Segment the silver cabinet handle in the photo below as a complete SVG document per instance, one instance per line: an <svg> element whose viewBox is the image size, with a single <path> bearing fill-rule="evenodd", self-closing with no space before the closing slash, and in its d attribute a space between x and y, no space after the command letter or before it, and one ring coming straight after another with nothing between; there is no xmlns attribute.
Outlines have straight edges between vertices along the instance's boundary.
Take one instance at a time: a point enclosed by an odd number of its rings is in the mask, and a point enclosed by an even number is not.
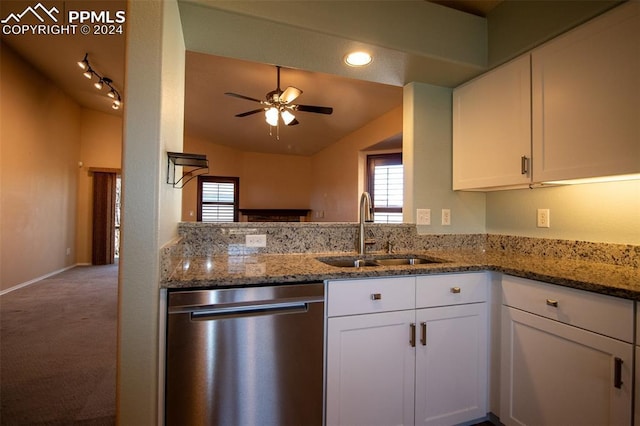
<svg viewBox="0 0 640 426"><path fill-rule="evenodd" d="M371 299L372 300L381 300L381 293L374 293L370 295Z"/></svg>
<svg viewBox="0 0 640 426"><path fill-rule="evenodd" d="M547 299L546 302L547 305L553 307L558 307L558 301L556 300L551 299Z"/></svg>
<svg viewBox="0 0 640 426"><path fill-rule="evenodd" d="M411 347L415 347L416 345L416 324L414 323L410 323L410 343Z"/></svg>
<svg viewBox="0 0 640 426"><path fill-rule="evenodd" d="M427 327L427 323L425 322L421 322L421 344L424 346L426 346L426 339Z"/></svg>
<svg viewBox="0 0 640 426"><path fill-rule="evenodd" d="M456 294L462 293L461 292L461 288L459 287L452 287L451 289L451 293Z"/></svg>
<svg viewBox="0 0 640 426"><path fill-rule="evenodd" d="M522 156L521 159L521 173L522 175L526 175L527 174L529 170L529 160L526 156Z"/></svg>

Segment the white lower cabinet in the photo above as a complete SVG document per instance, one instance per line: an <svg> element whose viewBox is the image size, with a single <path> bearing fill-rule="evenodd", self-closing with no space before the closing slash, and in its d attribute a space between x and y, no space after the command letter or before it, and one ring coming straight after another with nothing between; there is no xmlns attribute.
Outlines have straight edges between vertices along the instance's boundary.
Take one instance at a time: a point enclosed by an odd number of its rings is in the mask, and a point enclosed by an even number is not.
<svg viewBox="0 0 640 426"><path fill-rule="evenodd" d="M462 305L423 309L416 311L416 322L420 329L420 338L417 343L416 358L416 394L415 399L416 425L452 425L484 417L487 412L487 320L486 303L475 303Z"/></svg>
<svg viewBox="0 0 640 426"><path fill-rule="evenodd" d="M451 425L485 417L487 410L487 333L488 326L486 307L488 274L482 272L412 277L339 281L329 281L328 286L326 420L326 425ZM386 303L391 311L378 308Z"/></svg>
<svg viewBox="0 0 640 426"><path fill-rule="evenodd" d="M634 313L632 301L549 285L529 280L505 276L503 282L501 379L501 422L506 425L628 425L632 423L633 349L633 331ZM615 333L628 341L606 336L607 330L615 323ZM593 324L594 330L585 329L585 324Z"/></svg>
<svg viewBox="0 0 640 426"><path fill-rule="evenodd" d="M328 322L327 393L327 425L412 425L414 421L413 399L414 395L415 353L409 342L410 338L410 324L414 323L414 310L381 313L330 318Z"/></svg>

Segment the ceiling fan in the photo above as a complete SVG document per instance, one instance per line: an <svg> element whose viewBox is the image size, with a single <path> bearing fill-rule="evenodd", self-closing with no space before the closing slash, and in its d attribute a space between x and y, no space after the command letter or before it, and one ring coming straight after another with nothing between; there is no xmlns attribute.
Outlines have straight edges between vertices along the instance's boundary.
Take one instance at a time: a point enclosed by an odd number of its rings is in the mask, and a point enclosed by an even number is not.
<svg viewBox="0 0 640 426"><path fill-rule="evenodd" d="M280 118L285 125L290 126L299 124L294 114L296 111L326 114L332 114L333 108L329 107L295 104L291 103L303 93L300 89L292 86L287 87L283 92L280 87L280 66L276 66L277 70L277 85L275 90L271 91L266 94L266 100L261 100L235 93L226 92L225 95L260 103L263 107L234 115L237 117L244 117L264 111L267 123L271 126L279 126Z"/></svg>

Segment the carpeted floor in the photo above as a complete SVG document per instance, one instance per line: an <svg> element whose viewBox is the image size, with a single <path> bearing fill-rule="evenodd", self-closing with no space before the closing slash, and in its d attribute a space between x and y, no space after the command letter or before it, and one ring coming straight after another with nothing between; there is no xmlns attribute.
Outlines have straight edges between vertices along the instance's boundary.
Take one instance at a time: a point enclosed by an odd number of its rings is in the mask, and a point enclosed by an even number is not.
<svg viewBox="0 0 640 426"><path fill-rule="evenodd" d="M115 425L116 337L117 294L117 265L77 267L0 297L0 425Z"/></svg>

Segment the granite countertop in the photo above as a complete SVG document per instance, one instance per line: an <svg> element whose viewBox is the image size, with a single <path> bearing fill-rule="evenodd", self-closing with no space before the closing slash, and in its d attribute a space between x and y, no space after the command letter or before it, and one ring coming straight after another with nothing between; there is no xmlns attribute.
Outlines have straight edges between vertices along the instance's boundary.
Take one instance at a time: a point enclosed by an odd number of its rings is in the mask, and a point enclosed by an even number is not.
<svg viewBox="0 0 640 426"><path fill-rule="evenodd" d="M417 275L489 270L574 288L640 301L640 269L633 267L579 260L568 260L558 257L522 255L498 250L427 250L409 252L413 254L441 259L443 263L393 266L370 266L359 268L334 267L321 262L316 258L332 256L355 256L355 253L271 254L220 255L170 258L166 266L165 277L161 283L162 287L172 290L181 289L205 289L323 281L327 279L347 279L405 275ZM395 253L400 257L404 253Z"/></svg>

